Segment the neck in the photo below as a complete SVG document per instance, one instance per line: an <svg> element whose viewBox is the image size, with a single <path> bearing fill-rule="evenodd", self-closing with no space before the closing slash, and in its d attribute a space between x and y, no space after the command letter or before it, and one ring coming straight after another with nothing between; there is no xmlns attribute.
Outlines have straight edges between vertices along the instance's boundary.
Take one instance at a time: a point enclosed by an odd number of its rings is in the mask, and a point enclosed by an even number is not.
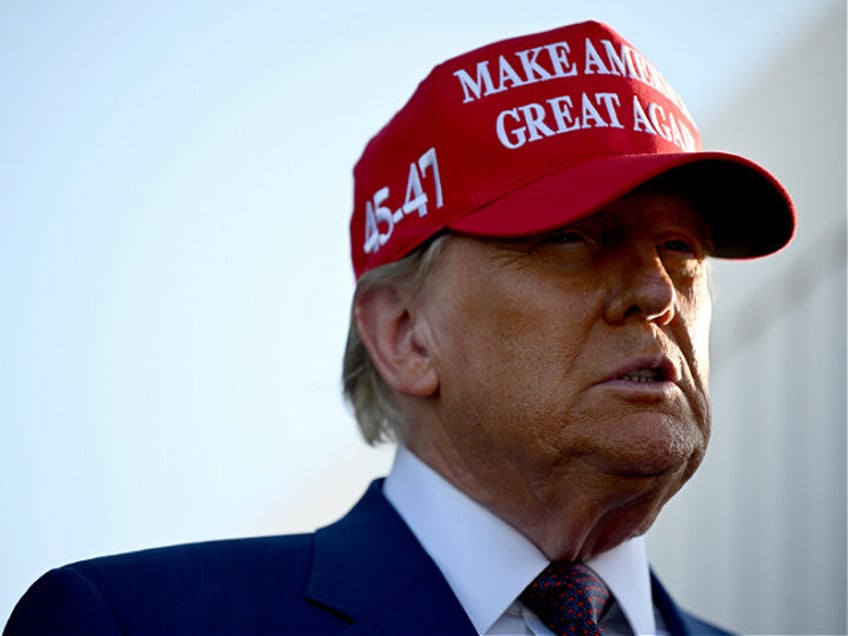
<svg viewBox="0 0 848 636"><path fill-rule="evenodd" d="M664 503L674 494L682 481L679 476L663 476L641 477L606 474L575 460L566 471L561 468L545 471L539 479L530 478L515 466L500 465L482 470L471 470L465 458L435 446L407 441L408 448L455 487L503 519L530 540L551 560L584 561L613 548L631 538L644 534L652 524Z"/></svg>

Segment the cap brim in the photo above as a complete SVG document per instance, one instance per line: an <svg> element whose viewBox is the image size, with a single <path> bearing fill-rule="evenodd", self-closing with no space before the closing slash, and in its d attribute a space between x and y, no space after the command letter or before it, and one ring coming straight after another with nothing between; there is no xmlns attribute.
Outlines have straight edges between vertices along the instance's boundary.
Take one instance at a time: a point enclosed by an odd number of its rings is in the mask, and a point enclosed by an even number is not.
<svg viewBox="0 0 848 636"><path fill-rule="evenodd" d="M676 194L686 197L703 216L710 230L713 256L734 259L759 257L778 251L790 241L795 232L796 214L791 197L773 176L755 163L737 155L718 152L620 156L597 159L554 172L520 187L448 225L449 229L461 233L492 237L520 237L548 231L584 218L652 179L663 176L663 183Z"/></svg>

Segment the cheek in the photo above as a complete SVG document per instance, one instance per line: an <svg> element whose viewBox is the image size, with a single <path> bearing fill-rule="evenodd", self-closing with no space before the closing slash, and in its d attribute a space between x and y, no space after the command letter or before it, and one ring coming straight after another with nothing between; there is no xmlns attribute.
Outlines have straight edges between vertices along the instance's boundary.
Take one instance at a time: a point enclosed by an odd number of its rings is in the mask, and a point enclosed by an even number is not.
<svg viewBox="0 0 848 636"><path fill-rule="evenodd" d="M457 344L468 348L469 354L478 355L484 372L502 374L497 383L522 389L523 394L535 394L536 398L550 383L562 383L566 372L575 367L574 363L591 329L591 321L584 319L588 312L582 304L564 295L561 289L552 289L543 285L524 285L514 287L510 294L481 294L471 299L464 313L468 318L466 340Z"/></svg>
<svg viewBox="0 0 848 636"><path fill-rule="evenodd" d="M692 360L693 370L701 380L704 386L707 387L709 371L709 356L712 307L709 292L705 288L698 291L690 301L690 306L688 323L692 350Z"/></svg>
<svg viewBox="0 0 848 636"><path fill-rule="evenodd" d="M433 324L438 342L435 353L442 371L442 395L451 394L455 403L474 394L479 410L496 407L510 413L530 413L541 408L562 410L563 390L570 386L574 369L589 328L580 318L588 312L577 302L568 302L561 289L553 289L537 284L513 284L504 289L487 281L470 281L463 295L451 297L448 311L441 312Z"/></svg>
<svg viewBox="0 0 848 636"><path fill-rule="evenodd" d="M710 427L709 380L709 348L712 307L709 292L705 283L691 287L690 293L681 299L680 312L682 330L677 333L677 342L685 361L684 376L686 383L684 390L687 395L688 406L704 436L708 439Z"/></svg>

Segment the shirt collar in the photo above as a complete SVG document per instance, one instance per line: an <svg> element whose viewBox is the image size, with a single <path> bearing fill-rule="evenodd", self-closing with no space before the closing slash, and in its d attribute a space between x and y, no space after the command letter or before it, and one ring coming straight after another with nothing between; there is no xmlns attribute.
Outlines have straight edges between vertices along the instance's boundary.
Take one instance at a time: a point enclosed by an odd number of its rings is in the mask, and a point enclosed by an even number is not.
<svg viewBox="0 0 848 636"><path fill-rule="evenodd" d="M644 537L636 537L625 542L606 552L600 554L587 561L588 565L602 578L613 595L635 634L656 634L656 628L651 589L650 573Z"/></svg>
<svg viewBox="0 0 848 636"><path fill-rule="evenodd" d="M440 569L479 634L485 634L549 561L536 546L511 526L457 489L400 444L393 465L384 485L384 494ZM586 562L605 580L636 634L654 633L654 623L649 574L644 541L638 537Z"/></svg>

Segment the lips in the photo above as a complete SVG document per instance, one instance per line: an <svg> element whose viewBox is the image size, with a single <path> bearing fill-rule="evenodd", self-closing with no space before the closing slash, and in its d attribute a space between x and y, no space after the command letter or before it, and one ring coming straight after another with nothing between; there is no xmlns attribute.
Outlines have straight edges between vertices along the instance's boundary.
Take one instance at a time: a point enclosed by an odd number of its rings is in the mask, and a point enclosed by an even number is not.
<svg viewBox="0 0 848 636"><path fill-rule="evenodd" d="M657 383L664 382L677 383L680 378L680 372L678 368L670 358L661 354L653 354L651 355L642 355L631 358L606 378L605 382L613 381L639 383Z"/></svg>

